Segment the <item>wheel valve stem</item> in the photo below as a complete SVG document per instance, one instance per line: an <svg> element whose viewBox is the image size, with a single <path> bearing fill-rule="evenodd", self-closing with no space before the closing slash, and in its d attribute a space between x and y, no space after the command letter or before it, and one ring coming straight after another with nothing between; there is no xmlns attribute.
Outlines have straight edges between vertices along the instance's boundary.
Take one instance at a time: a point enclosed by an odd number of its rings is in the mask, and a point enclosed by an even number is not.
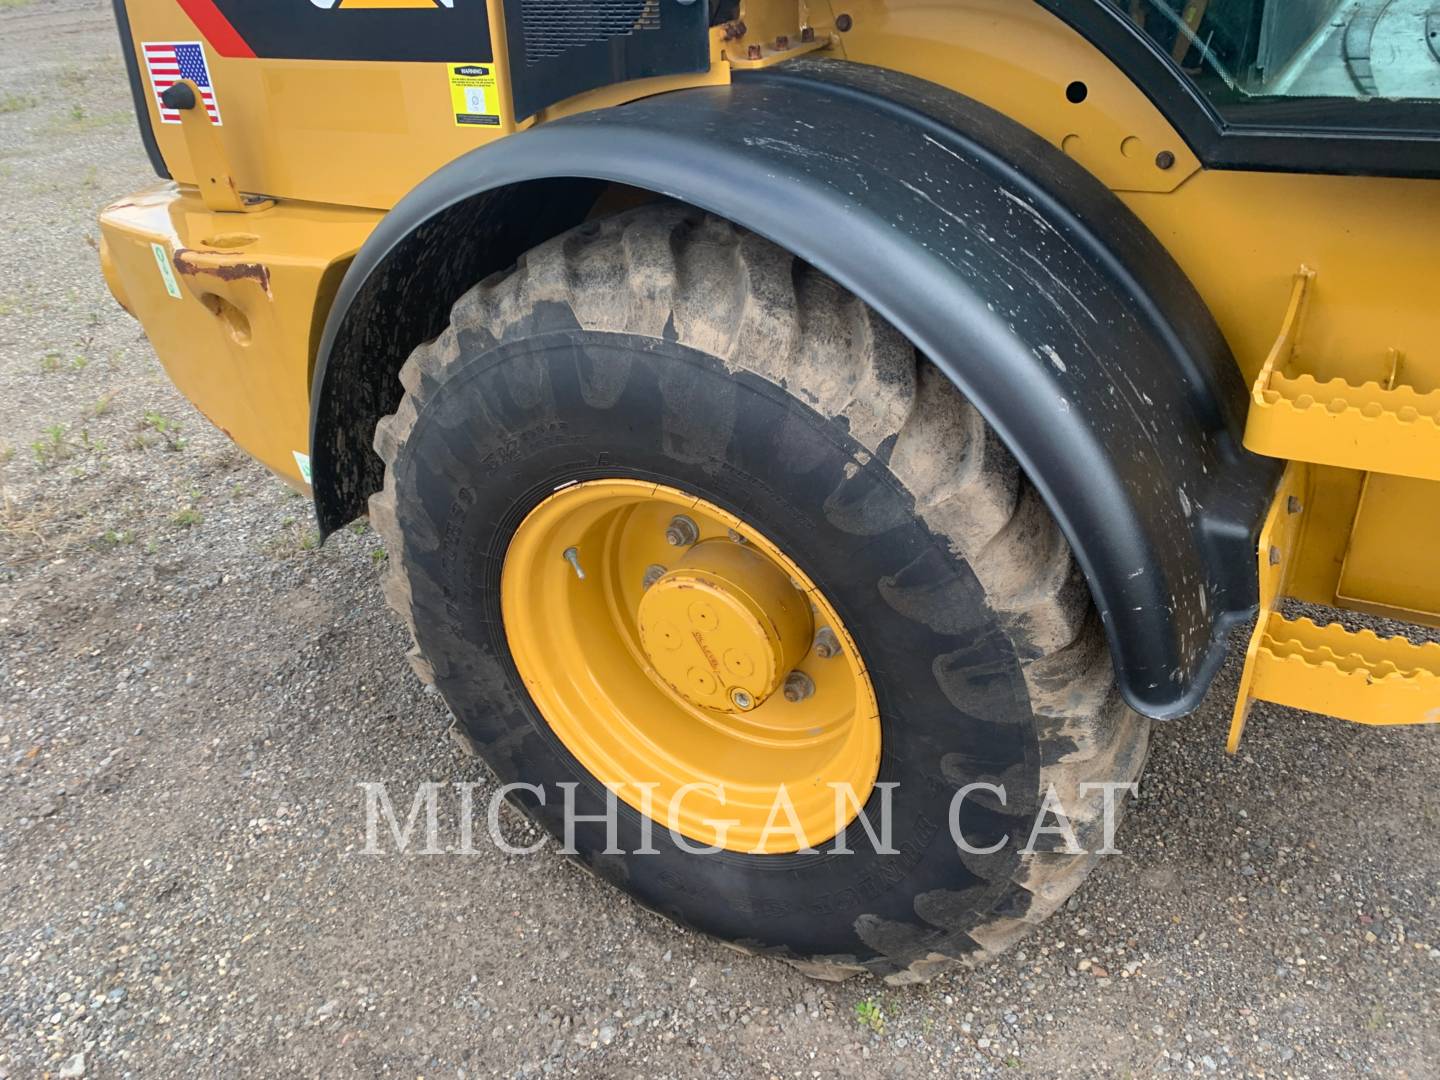
<svg viewBox="0 0 1440 1080"><path fill-rule="evenodd" d="M586 576L580 564L577 547L568 547L563 553L563 557L573 567L578 579L583 581Z"/></svg>

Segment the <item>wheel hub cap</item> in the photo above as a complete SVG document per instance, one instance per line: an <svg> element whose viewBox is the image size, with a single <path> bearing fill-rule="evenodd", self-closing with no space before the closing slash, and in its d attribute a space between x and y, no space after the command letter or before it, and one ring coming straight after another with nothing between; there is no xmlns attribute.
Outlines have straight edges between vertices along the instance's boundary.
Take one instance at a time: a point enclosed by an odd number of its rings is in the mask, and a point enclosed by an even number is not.
<svg viewBox="0 0 1440 1080"><path fill-rule="evenodd" d="M783 683L788 673L802 660L814 635L810 603L780 568L753 549L726 539L709 540L693 546L678 565L647 589L639 605L637 620L641 644L656 674L679 695L697 706L728 712L746 712L764 703Z"/></svg>

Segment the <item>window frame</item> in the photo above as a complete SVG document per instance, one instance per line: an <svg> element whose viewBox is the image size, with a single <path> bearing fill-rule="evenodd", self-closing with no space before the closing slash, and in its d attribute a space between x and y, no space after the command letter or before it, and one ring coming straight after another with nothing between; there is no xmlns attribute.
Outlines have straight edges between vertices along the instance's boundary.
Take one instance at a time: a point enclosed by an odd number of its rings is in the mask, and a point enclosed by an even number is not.
<svg viewBox="0 0 1440 1080"><path fill-rule="evenodd" d="M1117 65L1149 98L1183 138L1205 167L1215 169L1428 178L1440 178L1440 101L1277 97L1257 100L1223 112L1160 47L1109 0L1035 0L1041 6L1073 28Z"/></svg>

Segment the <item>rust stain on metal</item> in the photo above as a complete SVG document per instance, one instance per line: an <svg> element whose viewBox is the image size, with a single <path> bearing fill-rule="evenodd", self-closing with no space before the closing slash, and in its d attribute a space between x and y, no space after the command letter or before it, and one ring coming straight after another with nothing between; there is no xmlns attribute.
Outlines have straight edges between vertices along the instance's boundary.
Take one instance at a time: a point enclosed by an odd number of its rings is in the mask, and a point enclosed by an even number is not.
<svg viewBox="0 0 1440 1080"><path fill-rule="evenodd" d="M267 296L271 295L269 269L263 263L238 261L213 264L199 261L195 256L206 253L187 248L180 248L175 251L172 260L177 272L188 276L209 275L228 282L250 279L256 281Z"/></svg>
<svg viewBox="0 0 1440 1080"><path fill-rule="evenodd" d="M738 19L723 23L723 40L728 41L736 40L745 36L748 30L748 28L743 20Z"/></svg>

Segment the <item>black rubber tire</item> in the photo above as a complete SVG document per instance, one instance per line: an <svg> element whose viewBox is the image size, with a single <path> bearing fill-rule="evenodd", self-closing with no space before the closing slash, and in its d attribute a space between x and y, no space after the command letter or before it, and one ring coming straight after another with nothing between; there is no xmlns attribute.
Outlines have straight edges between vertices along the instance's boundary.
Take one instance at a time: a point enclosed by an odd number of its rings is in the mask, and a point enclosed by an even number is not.
<svg viewBox="0 0 1440 1080"><path fill-rule="evenodd" d="M526 513L563 482L611 476L646 477L688 490L737 513L791 554L836 606L871 671L882 715L881 781L894 781L894 856L877 855L858 834L853 855L688 855L654 829L659 855L606 856L603 825L580 828L580 860L648 907L749 951L779 956L818 978L868 971L902 983L1001 951L1070 896L1098 857L1047 848L1021 855L1045 791L1053 786L1088 852L1100 848L1102 794L1080 784L1134 781L1143 763L1149 726L1119 700L1101 627L1067 544L1038 496L974 408L888 324L822 274L735 225L674 204L654 204L582 226L544 244L460 298L445 333L416 349L401 374L406 393L397 413L379 424L375 447L388 465L384 490L371 498L371 519L390 549L387 598L412 628L416 671L437 685L470 739L503 782L579 782L581 812L601 813L604 791L548 730L515 671L501 623L497 583L508 540ZM959 822L973 845L1010 838L995 855L959 855L947 828L950 798L975 780L1005 785L1008 803L969 797ZM561 835L558 800L520 805L553 834ZM636 848L640 816L621 805L621 848Z"/></svg>

